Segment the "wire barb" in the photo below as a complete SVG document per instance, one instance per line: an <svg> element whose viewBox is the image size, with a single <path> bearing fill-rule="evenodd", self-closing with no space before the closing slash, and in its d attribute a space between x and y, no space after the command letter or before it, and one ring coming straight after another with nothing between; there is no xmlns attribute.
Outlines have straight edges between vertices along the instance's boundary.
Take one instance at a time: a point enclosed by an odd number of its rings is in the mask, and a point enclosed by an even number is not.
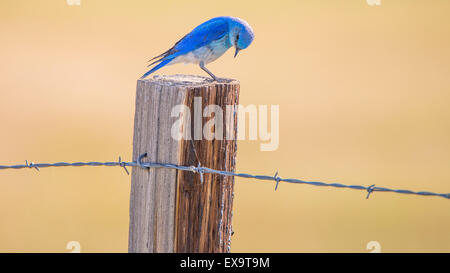
<svg viewBox="0 0 450 273"><path fill-rule="evenodd" d="M278 172L277 170L274 176L274 180L276 181L275 190L276 191L278 187L280 181L282 180L281 177L278 176Z"/></svg>
<svg viewBox="0 0 450 273"><path fill-rule="evenodd" d="M28 168L34 168L38 171L40 171L39 167L35 166L33 162L30 162L30 163L26 160L25 159L26 165Z"/></svg>
<svg viewBox="0 0 450 273"><path fill-rule="evenodd" d="M127 168L126 167L126 162L124 162L122 161L120 155L119 158L118 162L119 166L123 167L123 168L127 174L127 175L131 175L130 174Z"/></svg>
<svg viewBox="0 0 450 273"><path fill-rule="evenodd" d="M191 171L194 173L198 173L200 177L200 181L202 185L204 180L204 175L205 171L203 167L201 165L199 161L197 167L193 166L190 166L189 169Z"/></svg>
<svg viewBox="0 0 450 273"><path fill-rule="evenodd" d="M367 191L368 193L366 197L367 200L371 194L374 190L375 188L375 184L374 184L372 185L368 187L367 186Z"/></svg>
<svg viewBox="0 0 450 273"><path fill-rule="evenodd" d="M198 172L200 176L200 180L202 185L203 185L204 179L204 171L202 167L201 168L201 164L202 163L198 162L198 167L197 165Z"/></svg>

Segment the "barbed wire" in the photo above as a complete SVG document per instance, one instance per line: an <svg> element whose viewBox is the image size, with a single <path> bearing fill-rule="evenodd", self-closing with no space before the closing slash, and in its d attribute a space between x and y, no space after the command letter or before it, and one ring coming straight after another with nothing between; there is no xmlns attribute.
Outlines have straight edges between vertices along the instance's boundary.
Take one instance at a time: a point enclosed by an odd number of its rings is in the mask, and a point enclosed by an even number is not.
<svg viewBox="0 0 450 273"><path fill-rule="evenodd" d="M238 173L213 169L201 166L200 164L197 166L184 166L167 163L142 162L142 159L148 155L145 153L140 156L136 161L130 162L122 161L120 156L118 161L108 162L99 162L95 161L91 162L77 162L69 163L65 162L49 163L36 163L25 161L25 164L13 165L0 165L0 170L11 169L16 169L33 168L39 171L40 168L55 167L66 167L70 166L74 167L91 166L119 166L124 168L125 172L129 175L128 167L155 168L161 168L174 169L184 171L188 171L199 174L202 184L203 182L203 174L216 174L220 175L255 179L259 180L276 181L275 190L277 190L280 182L326 187L345 188L359 190L363 190L367 192L366 200L374 192L391 192L395 193L428 196L437 196L450 199L450 193L437 193L425 191L416 191L400 189L392 189L384 187L376 187L375 184L369 186L355 185L349 185L338 183L330 183L315 181L308 181L291 178L283 178L278 175L277 171L274 176L260 175L255 175L244 173Z"/></svg>

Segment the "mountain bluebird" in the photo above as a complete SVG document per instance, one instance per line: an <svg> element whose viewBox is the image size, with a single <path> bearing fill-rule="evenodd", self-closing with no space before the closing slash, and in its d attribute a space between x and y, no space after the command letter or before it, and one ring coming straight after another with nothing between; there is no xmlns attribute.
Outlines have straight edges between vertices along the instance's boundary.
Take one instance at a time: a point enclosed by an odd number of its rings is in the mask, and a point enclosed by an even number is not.
<svg viewBox="0 0 450 273"><path fill-rule="evenodd" d="M148 62L156 60L147 66L156 65L141 77L141 79L146 77L152 73L166 65L180 63L180 62L197 64L216 81L217 77L204 66L222 56L230 47L235 46L235 58L239 51L248 47L252 42L254 38L253 30L247 22L241 19L227 16L213 18L207 21L198 26L180 40L171 48L160 55L153 58Z"/></svg>

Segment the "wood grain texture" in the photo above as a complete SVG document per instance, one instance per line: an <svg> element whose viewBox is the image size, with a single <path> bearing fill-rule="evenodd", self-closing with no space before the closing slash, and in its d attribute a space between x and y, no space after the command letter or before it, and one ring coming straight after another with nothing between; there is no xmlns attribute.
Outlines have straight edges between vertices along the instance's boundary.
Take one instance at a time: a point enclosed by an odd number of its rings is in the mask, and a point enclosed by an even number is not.
<svg viewBox="0 0 450 273"><path fill-rule="evenodd" d="M176 75L174 76L156 76L152 79L138 81L136 99L135 125L133 143L133 161L145 152L149 155L142 161L169 163L181 165L198 165L198 159L202 166L220 170L235 171L237 111L227 111L227 105L238 105L239 83L233 80L228 80L218 83L203 77ZM231 236L231 222L234 178L204 173L204 182L200 182L200 175L195 173L161 168L144 169L133 167L130 204L129 252L228 252ZM199 132L195 125L195 111L202 113L206 105L217 105L224 111L223 119L227 122L230 129L229 135L234 139L225 139L226 133L225 127L223 131L224 139L202 140L174 139L171 135L171 129L176 120L181 120L182 126L181 131L191 132L192 139ZM184 113L181 118L171 116L172 108L181 104L186 105L189 113ZM194 107L195 100L201 100L202 108ZM202 117L202 126L212 117Z"/></svg>

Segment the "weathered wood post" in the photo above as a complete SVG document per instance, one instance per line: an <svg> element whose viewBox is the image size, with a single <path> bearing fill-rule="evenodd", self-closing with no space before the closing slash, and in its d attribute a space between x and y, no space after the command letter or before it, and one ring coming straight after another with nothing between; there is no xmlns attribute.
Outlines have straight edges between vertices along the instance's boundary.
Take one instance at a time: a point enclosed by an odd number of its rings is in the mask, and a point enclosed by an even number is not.
<svg viewBox="0 0 450 273"><path fill-rule="evenodd" d="M141 154L148 153L142 162L169 163L188 166L197 166L200 160L201 166L220 170L235 171L237 114L239 91L239 82L232 80L213 82L207 78L196 76L175 75L175 76L157 76L152 79L138 81L137 88L133 146L133 160L137 160ZM199 174L175 169L133 167L130 204L129 252L228 252L232 230L231 224L234 178L213 174L204 174L203 184ZM214 140L206 134L212 127L215 134Z"/></svg>

